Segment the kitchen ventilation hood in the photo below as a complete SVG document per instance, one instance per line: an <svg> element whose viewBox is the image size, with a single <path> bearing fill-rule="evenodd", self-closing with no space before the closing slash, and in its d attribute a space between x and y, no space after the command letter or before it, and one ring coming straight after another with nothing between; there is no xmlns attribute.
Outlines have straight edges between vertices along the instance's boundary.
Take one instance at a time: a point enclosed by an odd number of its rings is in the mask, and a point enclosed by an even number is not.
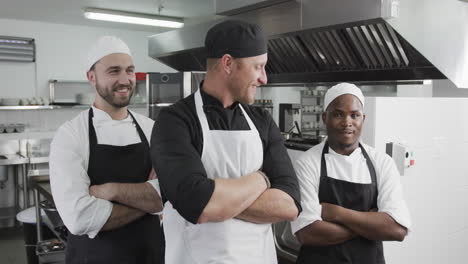
<svg viewBox="0 0 468 264"><path fill-rule="evenodd" d="M357 81L380 81L442 79L448 78L460 88L468 88L468 16L468 4L460 0L439 1L435 0L355 0L351 1L337 0L315 0L289 1L265 0L255 4L251 11L248 6L242 8L243 13L229 17L259 24L263 28L268 39L268 50L269 60L266 68L270 84ZM221 20L216 20L190 27L149 36L149 55L167 65L179 71L205 71L206 52L204 46L204 38L209 28ZM217 0L218 9L228 13L221 5L227 0ZM264 2L276 2L272 7Z"/></svg>

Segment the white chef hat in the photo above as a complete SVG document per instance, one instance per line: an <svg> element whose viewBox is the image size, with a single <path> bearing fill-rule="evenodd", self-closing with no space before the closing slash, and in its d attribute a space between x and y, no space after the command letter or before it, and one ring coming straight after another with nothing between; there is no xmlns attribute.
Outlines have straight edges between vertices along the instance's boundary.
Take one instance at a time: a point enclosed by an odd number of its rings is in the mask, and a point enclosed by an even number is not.
<svg viewBox="0 0 468 264"><path fill-rule="evenodd" d="M89 71L92 66L98 61L104 57L111 54L116 53L124 53L132 56L129 48L121 39L114 36L104 36L99 38L89 51L88 55L86 59L85 66L86 71Z"/></svg>
<svg viewBox="0 0 468 264"><path fill-rule="evenodd" d="M340 83L330 88L326 93L324 99L324 110L326 110L329 105L333 100L342 95L346 94L350 94L355 96L361 101L363 108L365 103L364 100L364 96L362 92L356 85L348 83Z"/></svg>

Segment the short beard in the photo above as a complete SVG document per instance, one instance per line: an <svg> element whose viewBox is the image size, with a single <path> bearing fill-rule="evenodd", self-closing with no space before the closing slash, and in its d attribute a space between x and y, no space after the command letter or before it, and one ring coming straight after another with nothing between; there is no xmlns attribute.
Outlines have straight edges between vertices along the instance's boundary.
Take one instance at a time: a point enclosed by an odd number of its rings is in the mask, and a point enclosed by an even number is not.
<svg viewBox="0 0 468 264"><path fill-rule="evenodd" d="M107 89L99 84L99 82L97 76L96 77L96 88L97 92L107 103L115 108L120 108L128 106L130 102L130 100L133 94L133 89L130 90L128 100L122 101L117 101L112 93L122 87L130 87L127 85L112 86L111 91L107 91Z"/></svg>

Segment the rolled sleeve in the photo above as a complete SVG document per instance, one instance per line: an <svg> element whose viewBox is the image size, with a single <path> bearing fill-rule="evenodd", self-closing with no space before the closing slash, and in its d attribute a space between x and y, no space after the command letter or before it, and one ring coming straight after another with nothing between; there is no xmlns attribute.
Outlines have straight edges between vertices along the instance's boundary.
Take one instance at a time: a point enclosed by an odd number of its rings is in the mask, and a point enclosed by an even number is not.
<svg viewBox="0 0 468 264"><path fill-rule="evenodd" d="M151 184L151 185L157 192L160 197L161 197L161 193L160 188L159 181L158 179L154 179L152 180L148 180L147 183Z"/></svg>
<svg viewBox="0 0 468 264"><path fill-rule="evenodd" d="M159 196L160 198L161 196L160 188L159 184L159 180L158 179L154 179L152 180L148 180L147 183L148 183L155 189ZM162 210L158 212L150 213L153 215L162 215L163 210L162 212Z"/></svg>
<svg viewBox="0 0 468 264"><path fill-rule="evenodd" d="M293 234L307 226L318 220L322 220L321 215L321 206L319 201L318 194L320 175L319 176L320 168L317 161L312 158L313 152L310 150L301 155L294 163L294 168L297 174L301 194L302 202L301 200L302 211L296 220L291 222L291 229Z"/></svg>
<svg viewBox="0 0 468 264"><path fill-rule="evenodd" d="M268 177L271 183L271 188L275 188L283 191L292 197L300 214L302 210L301 205L301 197L298 180L291 161L284 145L284 141L280 133L279 129L269 116L270 119L269 134L268 142L264 152L263 170Z"/></svg>
<svg viewBox="0 0 468 264"><path fill-rule="evenodd" d="M411 228L411 221L409 211L404 200L403 192L400 179L400 175L393 160L387 155L383 155L381 168L379 172L380 174L378 185L379 185L378 204L379 212L384 212L390 215L396 222L410 230Z"/></svg>
<svg viewBox="0 0 468 264"><path fill-rule="evenodd" d="M153 129L153 133L151 139L151 154L154 167L158 176L159 181L164 200L168 200L181 216L191 223L196 224L200 215L207 204L214 190L214 181L208 178L199 154L191 142L191 128L186 119L175 111L172 107L164 108L159 114L157 124L160 124Z"/></svg>
<svg viewBox="0 0 468 264"><path fill-rule="evenodd" d="M58 211L65 225L72 234L77 235L87 235L91 238L95 237L107 221L111 214L113 206L111 202L91 196L89 193L90 180L85 167L85 155L86 151L83 151L83 142L80 142L78 137L73 134L73 130L66 126L62 126L57 132L51 144L51 148L49 160L50 174L50 181L53 198Z"/></svg>

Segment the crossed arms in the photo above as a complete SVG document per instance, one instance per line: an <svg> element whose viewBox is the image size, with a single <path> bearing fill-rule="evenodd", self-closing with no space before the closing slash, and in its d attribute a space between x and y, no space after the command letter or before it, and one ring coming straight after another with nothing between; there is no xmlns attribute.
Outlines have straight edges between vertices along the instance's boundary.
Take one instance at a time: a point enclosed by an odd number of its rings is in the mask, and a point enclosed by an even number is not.
<svg viewBox="0 0 468 264"><path fill-rule="evenodd" d="M359 236L363 237L370 240L391 241L402 241L407 233L407 229L399 224L390 216L386 213L373 210L369 212L362 212L349 209L336 205L326 203L322 203L322 220L315 221L296 232L296 236L302 244L313 246L325 246L339 244Z"/></svg>
<svg viewBox="0 0 468 264"><path fill-rule="evenodd" d="M116 229L132 222L138 219L148 213L160 212L162 209L162 204L161 199L155 188L148 182L142 183L108 183L100 185L95 185L90 187L90 195L102 199L113 202L111 214L104 225L101 230L104 231ZM157 178L153 169L149 176L149 180L153 180Z"/></svg>
<svg viewBox="0 0 468 264"><path fill-rule="evenodd" d="M214 191L208 203L199 218L197 223L214 222L224 221L231 218L236 218L255 223L271 223L281 221L292 221L298 216L298 210L293 199L283 191L277 189L267 188L267 184L263 176L259 172L255 172L236 179L216 179Z"/></svg>

